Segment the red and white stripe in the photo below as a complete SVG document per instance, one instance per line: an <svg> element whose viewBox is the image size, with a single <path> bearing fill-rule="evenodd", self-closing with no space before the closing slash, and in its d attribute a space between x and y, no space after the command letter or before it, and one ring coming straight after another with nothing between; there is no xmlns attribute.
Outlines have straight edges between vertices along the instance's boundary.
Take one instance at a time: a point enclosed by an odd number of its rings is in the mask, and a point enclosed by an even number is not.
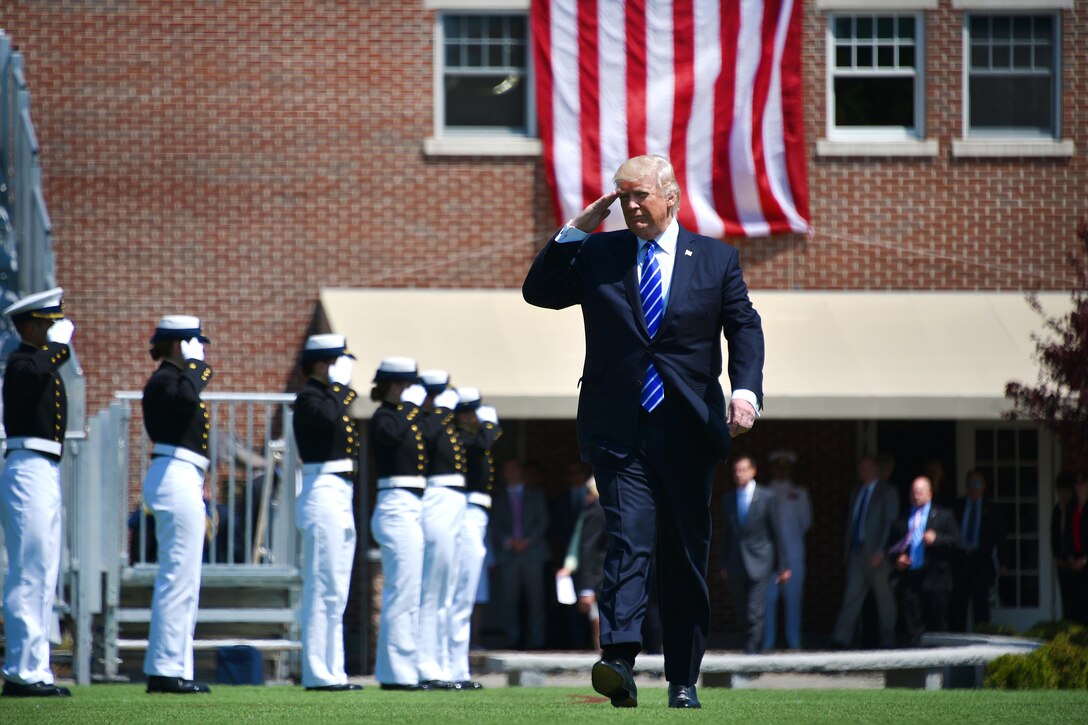
<svg viewBox="0 0 1088 725"><path fill-rule="evenodd" d="M536 60L539 124L557 220L564 222L612 187L612 175L624 159L649 152L670 157L682 189L681 224L708 236L751 236L808 231L809 219L803 136L800 56L802 0L533 0L531 21ZM605 224L610 229L623 224L618 211Z"/></svg>

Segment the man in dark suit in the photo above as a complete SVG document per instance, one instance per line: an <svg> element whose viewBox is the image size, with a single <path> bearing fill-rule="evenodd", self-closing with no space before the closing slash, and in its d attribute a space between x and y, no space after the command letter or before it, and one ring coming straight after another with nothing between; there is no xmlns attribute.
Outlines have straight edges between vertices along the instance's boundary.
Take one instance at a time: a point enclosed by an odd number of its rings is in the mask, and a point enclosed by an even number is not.
<svg viewBox="0 0 1088 725"><path fill-rule="evenodd" d="M990 621L990 593L999 569L998 559L1000 548L1005 536L1005 525L999 512L993 504L985 499L986 480L979 471L972 469L966 475L966 497L957 504L955 520L960 522L963 549L957 561L950 614L950 625L954 631L966 631L968 609L972 612L973 626Z"/></svg>
<svg viewBox="0 0 1088 725"><path fill-rule="evenodd" d="M859 615L868 595L871 591L876 605L879 624L879 642L881 647L894 647L895 630L895 604L888 582L889 565L886 559L889 531L899 512L898 494L892 486L879 478L879 467L872 456L863 456L857 463L858 486L853 490L844 537L844 561L846 565L846 585L842 604L832 635L831 643L834 648L844 649L852 645Z"/></svg>
<svg viewBox="0 0 1088 725"><path fill-rule="evenodd" d="M737 490L725 494L722 542L720 558L723 576L728 579L733 596L735 615L745 641L745 652L755 654L760 651L763 639L767 588L772 575L780 585L789 581L792 572L783 565L785 551L778 502L774 491L768 487L757 485L755 478L757 471L753 458L743 454L734 461L733 472Z"/></svg>
<svg viewBox="0 0 1088 725"><path fill-rule="evenodd" d="M710 609L706 578L711 532L710 504L713 474L718 461L728 458L731 437L750 429L761 406L764 345L760 319L749 300L735 248L691 233L676 222L681 193L670 163L661 156L640 156L624 162L614 175L615 189L588 206L544 246L526 277L522 294L531 305L557 309L581 305L587 339L578 413L578 435L583 458L593 465L610 536L600 603L603 657L593 668L593 687L620 708L638 705L631 669L642 644L641 627L647 604L648 573L657 540L657 570L670 707L699 707L695 686L705 648ZM593 234L617 199L628 229ZM721 334L728 340L731 399L728 404L718 381L722 366Z"/></svg>
<svg viewBox="0 0 1088 725"><path fill-rule="evenodd" d="M907 517L898 519L892 529L892 540L896 542L888 552L897 572L897 584L910 646L919 647L925 631L947 631L948 604L953 582L953 562L959 552L961 543L959 530L951 510L933 504L932 484L928 478L921 476L913 480L911 492L912 508Z"/></svg>
<svg viewBox="0 0 1088 725"><path fill-rule="evenodd" d="M526 484L523 468L518 461L511 459L502 466L507 488L493 498L489 533L497 571L497 583L506 622L507 645L514 649L521 643L527 649L542 649L545 641L545 621L544 566L550 555L545 538L548 527L548 515L546 501L541 491ZM522 638L522 611L525 615L526 637Z"/></svg>

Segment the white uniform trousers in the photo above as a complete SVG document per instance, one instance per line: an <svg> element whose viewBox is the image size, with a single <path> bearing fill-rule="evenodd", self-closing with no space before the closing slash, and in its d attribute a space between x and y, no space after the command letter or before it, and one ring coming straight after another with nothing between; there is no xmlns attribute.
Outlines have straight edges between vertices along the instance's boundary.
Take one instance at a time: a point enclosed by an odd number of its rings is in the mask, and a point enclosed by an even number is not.
<svg viewBox="0 0 1088 725"><path fill-rule="evenodd" d="M467 505L457 549L457 576L449 616L449 641L450 679L456 682L470 679L469 656L472 616L486 551L486 535L489 517L488 511L476 505Z"/></svg>
<svg viewBox="0 0 1088 725"><path fill-rule="evenodd" d="M205 509L202 497L204 472L194 464L173 458L153 457L143 484L143 501L155 516L158 566L152 601L150 630L143 672L148 675L193 679L193 643L199 600L203 548L205 537Z"/></svg>
<svg viewBox="0 0 1088 725"><path fill-rule="evenodd" d="M320 687L347 683L344 660L343 616L347 602L356 544L356 536L352 500L353 485L335 473L304 477L300 494L296 500L296 524L301 534L303 583L301 609L303 655L302 664L302 685L306 687Z"/></svg>
<svg viewBox="0 0 1088 725"><path fill-rule="evenodd" d="M49 635L52 628L53 610L61 553L61 493L58 463L32 451L16 450L8 455L0 481L0 523L3 527L8 561L8 570L4 580L4 624L6 644L3 674L5 679L21 684L54 683L54 677L50 667Z"/></svg>
<svg viewBox="0 0 1088 725"><path fill-rule="evenodd" d="M418 616L421 590L423 554L423 534L421 522L422 498L412 491L401 488L379 490L374 513L371 518L371 529L374 539L380 544L384 580L382 594L382 606L376 655L375 675L378 682L384 684L418 684L417 651Z"/></svg>
<svg viewBox="0 0 1088 725"><path fill-rule="evenodd" d="M801 649L801 625L805 572L804 560L790 564L791 577L785 585L777 584L774 577L769 580L765 600L765 613L763 649L770 650L775 647L777 631L777 605L780 595L784 603L786 644L791 649Z"/></svg>
<svg viewBox="0 0 1088 725"><path fill-rule="evenodd" d="M419 618L418 655L418 672L421 681L450 679L448 647L449 635L448 617L457 575L456 558L458 538L463 525L466 507L466 496L461 488L432 486L427 489L422 500L422 525L424 537L424 555L422 573L422 587Z"/></svg>

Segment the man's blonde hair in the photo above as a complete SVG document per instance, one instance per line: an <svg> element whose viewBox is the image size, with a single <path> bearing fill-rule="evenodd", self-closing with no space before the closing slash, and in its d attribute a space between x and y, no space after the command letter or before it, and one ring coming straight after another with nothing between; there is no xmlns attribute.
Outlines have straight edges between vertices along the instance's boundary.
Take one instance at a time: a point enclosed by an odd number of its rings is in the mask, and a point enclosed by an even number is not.
<svg viewBox="0 0 1088 725"><path fill-rule="evenodd" d="M655 176L661 193L667 198L671 196L674 198L673 213L678 211L680 204L680 191L671 162L665 157L658 155L643 155L631 158L626 161L618 168L613 177L613 182L617 184L624 182L637 182L647 176Z"/></svg>

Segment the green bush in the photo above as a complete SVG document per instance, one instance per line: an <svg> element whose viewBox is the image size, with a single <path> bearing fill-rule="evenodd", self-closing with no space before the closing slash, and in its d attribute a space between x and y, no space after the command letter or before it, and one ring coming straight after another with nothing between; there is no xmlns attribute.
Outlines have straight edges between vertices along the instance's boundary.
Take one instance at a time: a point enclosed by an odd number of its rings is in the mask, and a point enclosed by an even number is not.
<svg viewBox="0 0 1088 725"><path fill-rule="evenodd" d="M1004 689L1088 689L1088 647L1080 646L1073 641L1072 636L1083 637L1086 631L1078 627L1079 632L1060 631L1038 649L1027 655L1007 655L997 658L988 665L984 684L985 688Z"/></svg>
<svg viewBox="0 0 1088 725"><path fill-rule="evenodd" d="M1015 628L1009 625L995 623L993 622L982 622L974 625L972 629L972 633L990 635L1015 636L1019 634Z"/></svg>
<svg viewBox="0 0 1088 725"><path fill-rule="evenodd" d="M1025 632L1024 636L1047 641L1051 641L1061 634L1065 634L1073 644L1082 647L1088 647L1088 629L1078 623L1067 620L1060 620L1056 621L1039 621Z"/></svg>

